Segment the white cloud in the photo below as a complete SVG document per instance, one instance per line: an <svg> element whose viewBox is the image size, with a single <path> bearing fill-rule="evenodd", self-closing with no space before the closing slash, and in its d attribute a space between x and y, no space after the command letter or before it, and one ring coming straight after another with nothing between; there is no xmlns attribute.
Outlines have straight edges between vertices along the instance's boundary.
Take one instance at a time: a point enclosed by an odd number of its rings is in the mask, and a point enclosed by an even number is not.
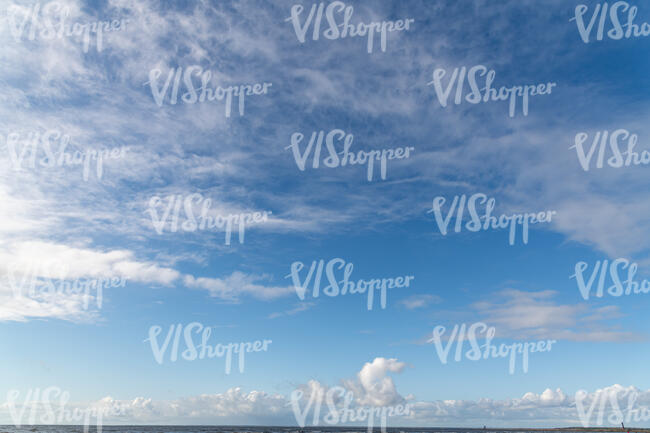
<svg viewBox="0 0 650 433"><path fill-rule="evenodd" d="M176 284L182 276L178 270L147 260L137 260L135 252L128 250L101 250L80 246L73 246L57 243L31 240L12 242L0 248L0 320L27 320L31 318L53 318L77 321L96 319L98 311L81 308L87 303L93 304L92 292L89 303L80 294L60 292L45 294L39 293L39 297L25 296L33 281L42 286L46 284L44 280L66 281L105 278L123 278L128 281L167 286ZM210 296L229 302L240 302L242 296L248 296L261 300L272 300L295 293L293 286L278 286L262 284L271 277L267 275L250 275L237 271L223 278L208 278L185 275L182 280L187 287L206 290ZM292 315L311 307L312 303L305 303L291 310L273 315Z"/></svg>
<svg viewBox="0 0 650 433"><path fill-rule="evenodd" d="M18 273L36 273L37 277L73 279L78 278L117 277L124 277L132 281L169 285L180 276L179 272L173 269L160 266L152 262L136 260L134 252L127 250L109 250L105 251L41 241L22 241L13 243L4 248L0 249L0 270L10 271Z"/></svg>
<svg viewBox="0 0 650 433"><path fill-rule="evenodd" d="M471 305L482 317L482 321L496 328L496 337L522 339L526 338L566 340L575 341L626 341L639 340L642 336L634 333L622 331L609 325L610 319L621 315L618 306L609 306L596 308L586 303L570 304L559 304L552 299L559 293L551 290L529 292L512 289L508 289L497 293L491 300L477 302Z"/></svg>
<svg viewBox="0 0 650 433"><path fill-rule="evenodd" d="M97 319L99 308L102 302L96 289L82 290L69 290L62 284L67 283L71 286L94 279L111 279L115 278L144 283L170 285L181 275L176 270L161 266L153 262L136 260L134 252L127 250L111 250L105 251L41 241L19 241L0 247L0 321L25 321L31 319L51 318L74 321L91 321Z"/></svg>
<svg viewBox="0 0 650 433"><path fill-rule="evenodd" d="M428 306L432 304L436 304L441 302L441 298L436 295L432 295L424 294L422 295L416 295L410 296L400 301L399 303L408 309L413 309L422 308Z"/></svg>
<svg viewBox="0 0 650 433"><path fill-rule="evenodd" d="M90 294L87 299L84 294L66 293L43 293L33 296L16 296L11 288L0 281L0 322L7 321L14 321L23 322L29 319L58 319L76 322L85 322L97 320L98 315L96 309L96 295Z"/></svg>
<svg viewBox="0 0 650 433"><path fill-rule="evenodd" d="M458 400L450 400L430 402L412 402L416 419L444 425L470 426L478 424L486 424L491 427L514 425L525 427L547 427L590 426L620 426L620 421L614 416L622 414L626 424L638 427L648 425L650 410L650 390L643 391L631 386L614 385L592 392L580 391L574 396L567 395L560 389L547 389L540 394L529 392L522 397L503 400L495 400L484 398L476 401ZM646 414L646 420L634 421L634 409ZM589 415L589 409L595 400L596 402L594 409ZM616 399L617 405L612 404L612 398Z"/></svg>
<svg viewBox="0 0 650 433"><path fill-rule="evenodd" d="M546 389L540 393L528 392L521 397L498 400L483 398L476 400L453 400L419 401L413 396L409 396L400 403L409 405L409 415L389 418L389 426L417 426L428 425L466 427L486 425L492 428L517 425L522 427L619 426L622 420L628 426L640 427L650 425L650 390L643 391L633 386L626 387L617 384L590 392L581 390L569 396L561 389ZM182 424L192 425L203 424L237 424L248 420L249 424L272 425L297 425L289 397L277 393L273 394L255 390L247 392L236 386L222 393L197 395L173 400L155 400L144 396L122 401L108 396L94 402L70 403L64 409L71 411L78 407L81 411L93 408L102 410L104 424L153 424L157 425ZM297 388L303 390L303 398L308 400L311 395L326 395L328 387L314 380ZM9 401L0 404L0 423L12 423ZM17 395L14 409L20 411L24 404L27 392L23 391ZM367 406L372 404L356 398L352 405ZM321 420L326 416L328 408L323 402ZM36 412L37 419L45 414L41 405ZM313 406L306 418L309 425L314 410ZM335 405L341 404L341 400L335 398ZM52 407L57 408L53 398ZM307 407L303 403L301 411ZM90 418L92 424L96 419Z"/></svg>
<svg viewBox="0 0 650 433"><path fill-rule="evenodd" d="M311 308L317 304L310 302L302 302L297 304L294 308L281 312L274 312L269 315L269 319L273 319L284 316L289 316L294 315L307 310Z"/></svg>
<svg viewBox="0 0 650 433"><path fill-rule="evenodd" d="M389 359L381 357L377 357L371 362L367 362L357 374L356 380L343 380L344 387L352 391L358 404L362 405L377 406L384 406L396 404L404 401L404 398L397 392L395 384L392 378L388 373L401 373L406 366L406 364L393 358Z"/></svg>
<svg viewBox="0 0 650 433"><path fill-rule="evenodd" d="M207 290L211 297L219 298L220 300L232 302L239 302L241 296L248 295L260 300L270 300L289 295L296 292L292 286L276 286L259 284L260 281L268 280L271 277L264 275L251 275L245 274L239 271L235 271L230 275L224 278L210 278L202 277L196 278L190 275L185 276L184 283L187 287Z"/></svg>
<svg viewBox="0 0 650 433"><path fill-rule="evenodd" d="M127 203L123 197L149 195L147 188L121 189L118 180L127 179L158 186L190 190L188 179L214 177L242 180L242 195L223 202L235 209L252 208L243 198L253 194L276 206L273 219L259 230L324 232L358 222L394 221L421 215L420 193L409 197L407 189L397 194L381 187L343 195L322 180L321 173L302 177L305 186L283 192L258 191L259 180L295 176L295 168L271 146L247 146L247 142L282 142L299 127L290 111L279 117L268 101L258 101L265 108L245 131L223 117L221 106L210 104L158 109L145 85L148 71L156 66L200 64L226 79L253 81L290 77L289 97L299 101L296 111L311 109L314 103L365 115L408 115L414 122L402 122L391 135L427 145L417 147L418 158L401 163L403 178L442 187L456 181L460 172L467 187L491 184L505 207L528 208L541 203L558 211L557 221L550 228L611 255L644 254L643 240L650 231L646 218L648 201L639 188L643 178L634 169L600 170L596 176L582 172L568 149L577 123L562 119L561 100L543 116L558 123L552 128L533 117L512 119L503 116L503 106L478 107L474 110L441 110L425 83L434 66L451 67L484 56L484 46L474 46L460 54L450 54L451 37L438 35L434 43L417 32L390 35L389 52L366 57L362 40L314 41L300 47L288 23L277 26L279 10L261 8L248 1L234 2L237 19L223 9L201 1L184 10L158 8L156 1L110 0L99 14L91 13L77 1L65 0L72 21L88 22L117 17L131 20L124 31L106 33L102 62L84 53L77 38L15 42L7 24L0 34L0 59L5 67L0 74L0 92L8 103L0 105L1 132L39 130L53 127L64 130L82 143L115 139L134 146L129 158L115 165L119 170L105 174L103 184L79 185L80 173L54 174L48 171L0 177L0 200L9 208L0 208L1 232L49 227L51 233L64 233L77 238L99 228L114 235L148 238L136 200ZM530 68L548 69L541 54L533 52L512 34L491 47L490 66L498 69L498 81L504 82L513 56L512 43L528 54ZM457 15L465 27L475 22L477 15L488 16L495 30L507 27L509 12L531 7L508 1L497 7L477 7ZM592 86L563 84L563 95L574 103L577 95L594 95L604 107L616 105ZM21 220L11 212L47 196L46 215ZM387 4L355 8L356 17L382 19L392 12ZM559 39L548 34L575 34L569 25L553 32L534 32L548 51L558 47ZM648 127L642 121L623 119L619 124L598 126L625 127L647 138ZM356 179L358 186L365 186L364 174L353 169L337 171L340 180ZM389 145L359 129L354 138L361 145ZM96 102L91 110L68 103L77 96ZM12 203L2 197L5 191L21 191L21 203ZM635 194L612 193L613 185L631 187ZM88 203L86 197L103 195L102 204ZM221 133L217 142L202 135L207 131ZM430 128L440 129L440 136L431 143ZM238 140L241 150L233 160L233 141ZM553 8L537 12L550 21ZM264 123L264 136L249 132ZM345 213L332 211L332 201L346 209ZM645 119L647 113L633 111L631 118ZM363 79L358 79L359 65L365 66ZM0 18L4 23L9 18L4 7ZM105 186L119 186L121 194ZM263 164L274 156L272 166ZM389 171L398 176L398 166Z"/></svg>

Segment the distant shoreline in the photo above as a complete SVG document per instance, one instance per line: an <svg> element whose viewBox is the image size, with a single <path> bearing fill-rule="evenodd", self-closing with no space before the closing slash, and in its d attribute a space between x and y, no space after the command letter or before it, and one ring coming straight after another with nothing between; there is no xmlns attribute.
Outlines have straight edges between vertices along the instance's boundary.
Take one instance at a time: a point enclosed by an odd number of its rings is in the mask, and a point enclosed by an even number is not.
<svg viewBox="0 0 650 433"><path fill-rule="evenodd" d="M523 428L509 427L505 428L457 427L386 427L386 431L397 432L401 431L408 432L428 431L445 432L486 432L490 433L499 432L547 432L551 431L574 432L635 432L650 433L650 427L639 428L626 426L624 429L620 427L563 427L541 428ZM199 424L194 425L180 424L105 424L101 428L152 427L162 428L166 427L205 428L214 428L219 430L248 432L257 431L269 432L274 430L293 431L321 431L325 432L362 431L367 431L367 427L363 426L307 426L303 427L295 426L242 425L221 425ZM24 429L53 426L64 427L83 427L82 425L48 424L23 425L19 428ZM10 424L0 424L0 428L7 427L16 427ZM381 427L374 427L373 432L381 432ZM91 424L90 429L94 428Z"/></svg>

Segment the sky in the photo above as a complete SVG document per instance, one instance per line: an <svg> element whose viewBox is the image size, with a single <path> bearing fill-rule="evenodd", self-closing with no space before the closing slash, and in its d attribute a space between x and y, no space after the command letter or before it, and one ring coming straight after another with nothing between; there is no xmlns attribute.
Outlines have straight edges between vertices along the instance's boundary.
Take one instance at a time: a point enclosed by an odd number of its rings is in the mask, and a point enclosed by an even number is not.
<svg viewBox="0 0 650 433"><path fill-rule="evenodd" d="M606 290L635 267L638 287L650 278L650 178L641 152L650 149L649 59L650 5L637 1L610 3L607 14L593 15L603 1L461 0L324 2L319 22L318 3L295 1L163 1L121 0L36 3L0 1L0 345L0 424L15 424L15 408L41 402L34 392L52 389L69 397L68 407L118 408L104 418L108 424L231 424L298 425L293 396L300 390L304 408L309 397L340 389L351 394L353 407L410 407L409 414L388 418L396 426L534 427L580 425L582 402L597 403L588 424L617 425L611 401L626 400L620 410L650 411L648 293L617 294ZM527 369L520 352L512 369L507 356L466 357L472 339L451 333L463 325L493 327L493 346L553 341L549 350L529 354ZM457 202L475 203L479 220L491 198L494 216L546 213L523 240L521 223L510 243L508 225L472 232L469 206L459 218ZM472 71L482 89L491 73L494 88L530 85L543 94L529 96L527 111L520 93L472 105L469 77L460 90L449 82ZM350 25L391 22L384 45L380 35L336 38L328 19L343 27L346 7ZM184 355L187 334L198 346L204 328L215 357ZM346 278L366 293L334 294L328 275L339 282ZM625 164L623 152L635 140L640 163ZM616 29L632 13L638 36ZM250 350L226 362L227 344ZM650 415L625 424L650 427ZM581 291L579 282L592 279L593 289ZM605 293L597 297L598 279L603 278ZM486 345L486 332L476 334L478 344Z"/></svg>

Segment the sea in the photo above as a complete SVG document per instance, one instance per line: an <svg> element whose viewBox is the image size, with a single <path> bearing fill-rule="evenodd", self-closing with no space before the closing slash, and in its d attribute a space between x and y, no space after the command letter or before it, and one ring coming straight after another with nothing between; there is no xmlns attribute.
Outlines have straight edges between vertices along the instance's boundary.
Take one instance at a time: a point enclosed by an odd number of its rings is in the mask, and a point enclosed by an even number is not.
<svg viewBox="0 0 650 433"><path fill-rule="evenodd" d="M294 427L235 426L103 426L99 431L96 426L87 427L84 431L84 426L46 425L16 427L8 425L0 425L0 433L82 433L86 432L93 433L111 433L368 433L368 427L306 427L302 428ZM602 428L592 430L580 428L573 429L569 428L544 430L540 429L497 429L489 428L485 429L455 428L412 428L386 427L386 433L525 433L529 432L540 433L577 432L586 433L593 432L614 431L622 432L620 428L614 428L610 430ZM381 428L375 428L372 433L381 433Z"/></svg>

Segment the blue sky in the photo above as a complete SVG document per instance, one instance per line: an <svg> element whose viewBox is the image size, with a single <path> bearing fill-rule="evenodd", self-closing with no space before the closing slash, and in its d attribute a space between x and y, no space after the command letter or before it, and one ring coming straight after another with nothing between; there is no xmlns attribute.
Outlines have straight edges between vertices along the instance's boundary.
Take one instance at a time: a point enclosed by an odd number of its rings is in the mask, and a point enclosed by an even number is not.
<svg viewBox="0 0 650 433"><path fill-rule="evenodd" d="M634 389L650 403L650 381L644 361L648 355L648 294L583 299L572 276L576 263L627 258L639 264L638 281L650 277L647 165L582 169L573 146L576 134L625 129L639 138L636 150L648 149L648 37L583 42L572 18L577 4L564 1L364 1L355 2L352 23L415 18L411 30L389 33L386 52L367 53L365 37L299 42L288 18L295 3L305 5L304 17L313 3L244 1L160 2L114 0L98 2L66 1L69 23L129 19L126 28L105 34L101 53L91 44L87 53L77 36L54 39L13 37L10 20L32 3L8 3L1 8L0 89L0 342L0 403L9 391L59 386L79 404L101 401L130 408L115 423L296 424L286 400L293 390L311 384L328 387L344 384L362 402L412 403L415 415L390 421L395 425L538 426L577 425L574 393ZM506 359L441 363L432 344L425 344L435 326L482 322L497 328L497 342L558 340L550 352L531 354L529 372L509 375ZM441 234L430 211L433 198L477 193L496 198L496 215L556 210L552 223L532 225L528 243L509 246L507 229ZM552 94L530 98L529 115L508 116L508 102L440 106L431 82L433 70L477 65L496 70L495 87L556 82ZM293 262L336 258L354 264L354 280L414 275L410 287L389 289L386 309L366 309L366 294L299 299L288 277ZM151 327L194 322L213 327L211 344L271 339L269 351L247 354L245 371L225 374L223 358L156 363L147 338ZM160 68L162 81L171 68L195 66L212 71L215 85L272 83L266 95L247 96L244 114L224 115L223 101L157 106L149 83L151 70ZM387 178L367 181L365 166L329 167L298 169L289 146L295 132L305 134L304 147L313 132L336 129L354 135L353 151L415 147L409 158L388 161ZM170 196L211 198L213 215L269 211L268 221L248 226L243 244L236 237L226 246L222 229L156 233L149 212L151 198ZM94 172L84 181L80 166L16 167L11 157L10 135L54 131L71 136L69 150L126 148L125 157L105 160L101 179ZM66 280L125 277L127 285L105 289L101 308L84 309L77 295L62 294L34 299L16 298L9 277L29 273L30 266L40 269L40 279L52 278L51 268L66 266ZM634 23L650 22L650 6L632 1L639 9ZM434 410L436 403L457 401L444 415ZM6 405L0 405L0 422L12 423ZM597 2L588 1L588 20Z"/></svg>

